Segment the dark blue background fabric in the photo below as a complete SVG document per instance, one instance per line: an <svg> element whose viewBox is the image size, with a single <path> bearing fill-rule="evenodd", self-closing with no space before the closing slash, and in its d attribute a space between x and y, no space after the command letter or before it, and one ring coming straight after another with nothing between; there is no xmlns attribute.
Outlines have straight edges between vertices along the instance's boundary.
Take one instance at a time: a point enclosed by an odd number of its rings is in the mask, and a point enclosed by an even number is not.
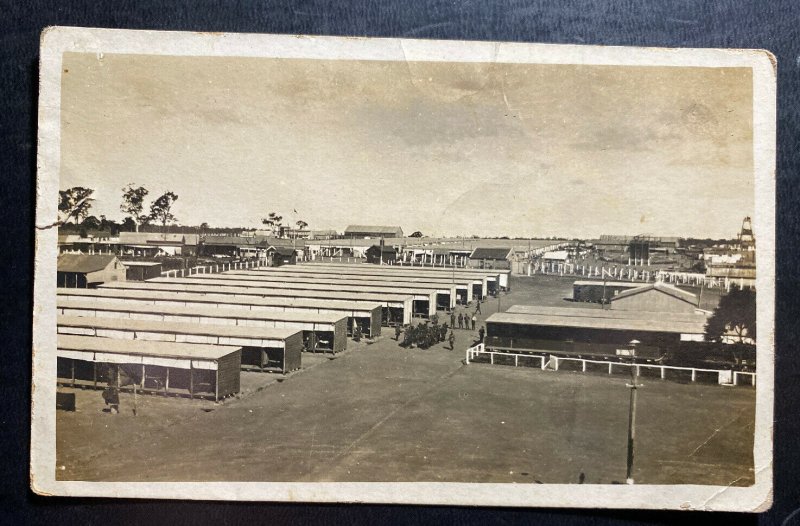
<svg viewBox="0 0 800 526"><path fill-rule="evenodd" d="M518 524L536 522L561 525L586 524L667 524L691 520L711 524L800 525L800 489L798 485L798 374L800 367L798 340L798 262L797 241L800 237L798 202L800 112L800 3L796 0L756 1L734 0L615 1L563 0L558 2L482 0L229 1L209 0L119 0L112 2L53 0L1 0L0 5L0 172L3 185L0 215L2 262L2 352L0 356L0 435L2 442L0 523L7 524L259 524L390 524ZM118 501L103 499L61 499L36 497L28 489L28 459L30 384L32 264L36 136L37 64L40 31L49 24L120 28L515 41L553 43L679 47L764 48L775 53L779 66L777 193L777 296L775 452L775 506L762 515L704 514L680 512L572 511L422 507Z"/></svg>

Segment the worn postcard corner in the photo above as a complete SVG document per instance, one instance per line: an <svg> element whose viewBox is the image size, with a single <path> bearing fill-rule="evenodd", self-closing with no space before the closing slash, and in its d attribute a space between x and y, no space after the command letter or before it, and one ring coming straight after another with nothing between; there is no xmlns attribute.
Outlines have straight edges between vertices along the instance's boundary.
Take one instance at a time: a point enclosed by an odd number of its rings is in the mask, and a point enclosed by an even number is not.
<svg viewBox="0 0 800 526"><path fill-rule="evenodd" d="M142 31L49 27L41 34L32 386L31 489L39 495L268 501L764 511L772 502L775 222L775 56L764 50L626 48L512 43Z"/></svg>

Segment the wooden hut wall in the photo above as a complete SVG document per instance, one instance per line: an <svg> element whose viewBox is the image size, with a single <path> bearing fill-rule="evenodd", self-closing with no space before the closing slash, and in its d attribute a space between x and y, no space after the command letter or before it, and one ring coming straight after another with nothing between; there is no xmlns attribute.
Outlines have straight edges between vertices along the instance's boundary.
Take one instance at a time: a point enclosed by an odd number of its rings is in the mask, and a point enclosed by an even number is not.
<svg viewBox="0 0 800 526"><path fill-rule="evenodd" d="M302 333L297 333L285 339L285 346L283 352L283 373L299 369L301 366L301 357L303 349L303 338Z"/></svg>
<svg viewBox="0 0 800 526"><path fill-rule="evenodd" d="M371 311L370 322L370 337L375 337L380 336L381 332L382 320L382 307L376 307Z"/></svg>
<svg viewBox="0 0 800 526"><path fill-rule="evenodd" d="M333 336L333 352L335 353L340 352L345 350L347 345L347 318L343 318L335 323L335 328Z"/></svg>
<svg viewBox="0 0 800 526"><path fill-rule="evenodd" d="M217 399L225 397L239 392L240 388L241 350L237 350L222 357L217 361L216 382L216 395Z"/></svg>

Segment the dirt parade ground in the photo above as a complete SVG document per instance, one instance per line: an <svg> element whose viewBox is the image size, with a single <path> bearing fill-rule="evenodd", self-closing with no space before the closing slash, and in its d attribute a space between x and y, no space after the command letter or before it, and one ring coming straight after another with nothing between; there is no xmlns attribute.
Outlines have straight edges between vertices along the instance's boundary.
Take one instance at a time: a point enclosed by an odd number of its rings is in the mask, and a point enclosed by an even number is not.
<svg viewBox="0 0 800 526"><path fill-rule="evenodd" d="M61 480L123 481L409 481L553 483L625 483L629 394L626 376L464 363L465 351L476 339L484 318L515 303L549 302L568 307L571 279L514 278L511 292L483 302L476 330L456 330L455 351L445 342L426 350L401 348L388 328L375 342L348 342L347 352L334 356L303 356L303 369L287 376L243 373L244 394L220 403L146 395L137 397L137 416L132 415L132 394L122 394L120 415L105 413L100 391L60 388L60 392L75 392L77 412L57 411L57 478ZM683 484L746 485L753 483L753 437L755 390L749 387L732 387L644 378L638 396L636 460L633 479L642 484Z"/></svg>

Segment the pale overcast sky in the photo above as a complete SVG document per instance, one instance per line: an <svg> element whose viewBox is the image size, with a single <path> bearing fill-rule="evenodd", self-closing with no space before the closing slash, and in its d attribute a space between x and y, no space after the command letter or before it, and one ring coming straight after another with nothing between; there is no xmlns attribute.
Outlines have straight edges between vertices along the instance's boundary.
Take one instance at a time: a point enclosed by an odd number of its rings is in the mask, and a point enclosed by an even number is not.
<svg viewBox="0 0 800 526"><path fill-rule="evenodd" d="M750 69L386 62L242 58L66 54L62 88L62 189L79 185L97 189L92 213L119 219L121 187L132 182L150 189L152 198L169 189L180 195L174 211L180 223L256 227L269 211L279 211L289 220L304 219L312 229L344 229L349 223L399 225L408 233L419 230L427 235L594 236L604 233L734 237L745 215L753 215L752 80Z"/></svg>

